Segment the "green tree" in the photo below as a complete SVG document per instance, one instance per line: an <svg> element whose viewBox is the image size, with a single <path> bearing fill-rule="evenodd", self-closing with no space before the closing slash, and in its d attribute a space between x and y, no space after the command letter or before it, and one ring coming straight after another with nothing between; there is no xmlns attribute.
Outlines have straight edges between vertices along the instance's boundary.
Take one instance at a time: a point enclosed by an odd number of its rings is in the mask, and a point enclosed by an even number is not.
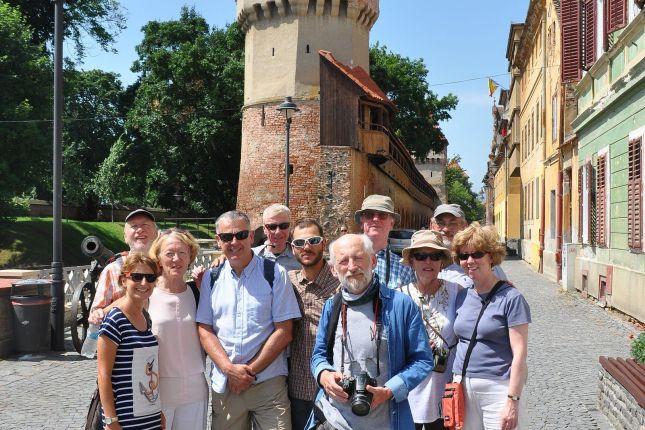
<svg viewBox="0 0 645 430"><path fill-rule="evenodd" d="M0 1L0 4L0 86L0 153L0 216L12 215L11 197L30 192L36 186L40 184L45 172L50 171L50 161L51 123L43 120L51 117L51 63L40 47L31 43L32 33L18 9Z"/></svg>
<svg viewBox="0 0 645 430"><path fill-rule="evenodd" d="M481 220L484 216L484 206L477 196L472 190L472 185L463 169L459 165L460 157L457 156L452 158L447 164L445 174L445 178L447 197L448 203L454 203L459 204L464 211L466 217L469 222Z"/></svg>
<svg viewBox="0 0 645 430"><path fill-rule="evenodd" d="M439 97L429 89L427 81L428 70L421 58L414 60L389 51L386 46L377 44L370 48L370 73L373 79L397 106L398 112L393 119L393 131L404 143L413 155L422 158L426 156L429 150L440 151L445 144L445 139L438 125L440 121L445 121L451 119L450 112L456 108L458 101L457 97L451 93L444 97Z"/></svg>
<svg viewBox="0 0 645 430"><path fill-rule="evenodd" d="M125 19L118 0L65 0L64 21L65 38L73 41L78 57L83 57L87 41L83 38L84 34L96 42L103 49L108 51L114 42L116 37L125 27ZM33 30L30 40L36 45L46 49L52 45L46 45L53 40L54 30L54 2L50 0L1 0L3 2L19 8L27 23Z"/></svg>
<svg viewBox="0 0 645 430"><path fill-rule="evenodd" d="M123 92L121 84L116 74L104 72L99 70L79 71L73 69L65 71L65 117L63 141L64 145L64 155L63 183L64 199L67 204L81 205L84 209L84 218L95 219L99 201L93 185L93 180L102 161L107 157L111 147L120 135L124 133L124 122L125 108L122 104Z"/></svg>
<svg viewBox="0 0 645 430"><path fill-rule="evenodd" d="M200 214L213 214L234 206L238 179L241 133L241 108L243 103L244 59L244 36L235 23L222 29L215 28L211 30L203 18L192 9L184 7L178 20L162 22L152 21L143 27L143 42L136 47L139 57L131 70L141 73L133 105L128 115L127 126L150 154L145 171L138 166L132 171L145 176L146 188L146 203L181 209ZM173 196L178 193L184 197L180 203Z"/></svg>

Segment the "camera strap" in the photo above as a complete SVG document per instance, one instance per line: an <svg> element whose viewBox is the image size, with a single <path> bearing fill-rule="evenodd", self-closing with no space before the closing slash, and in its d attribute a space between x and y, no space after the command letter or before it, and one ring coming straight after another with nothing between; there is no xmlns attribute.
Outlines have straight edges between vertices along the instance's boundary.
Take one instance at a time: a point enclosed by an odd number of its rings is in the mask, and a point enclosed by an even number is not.
<svg viewBox="0 0 645 430"><path fill-rule="evenodd" d="M489 293L486 298L482 300L482 307L476 321L474 329L467 349L462 367L462 381L465 379L466 371L470 358L471 354L476 342L477 332L477 327L484 312L490 303L493 297L499 289L499 288L505 284L505 282L500 280L495 285Z"/></svg>
<svg viewBox="0 0 645 430"><path fill-rule="evenodd" d="M386 264L385 285L389 287L390 275L391 267L391 263L390 259L391 257L389 244L386 249Z"/></svg>
<svg viewBox="0 0 645 430"><path fill-rule="evenodd" d="M378 291L372 302L374 315L373 326L372 331L376 345L376 355L377 373L376 377L380 377L380 349L382 330L382 324L380 321L381 300ZM343 302L341 306L341 325L342 329L341 346L341 366L340 371L344 376L345 350L347 342L347 304Z"/></svg>
<svg viewBox="0 0 645 430"><path fill-rule="evenodd" d="M452 344L454 345L449 345L449 342L441 335L440 331L435 328L426 317L423 305L425 301L425 298L420 298L420 307L419 305L421 315L424 322L444 343L445 346L450 350L455 347L458 343ZM437 292L444 286L444 279L439 279L441 284ZM409 287L409 285L406 286L408 296L412 297Z"/></svg>

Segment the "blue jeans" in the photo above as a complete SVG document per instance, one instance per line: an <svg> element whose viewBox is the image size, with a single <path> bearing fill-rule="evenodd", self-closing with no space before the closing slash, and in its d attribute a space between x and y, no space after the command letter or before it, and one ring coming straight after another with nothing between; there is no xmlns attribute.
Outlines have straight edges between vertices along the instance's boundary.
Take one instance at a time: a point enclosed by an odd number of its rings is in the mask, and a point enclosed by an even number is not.
<svg viewBox="0 0 645 430"><path fill-rule="evenodd" d="M312 411L314 402L290 397L291 406L291 410L292 430L304 430L310 415Z"/></svg>

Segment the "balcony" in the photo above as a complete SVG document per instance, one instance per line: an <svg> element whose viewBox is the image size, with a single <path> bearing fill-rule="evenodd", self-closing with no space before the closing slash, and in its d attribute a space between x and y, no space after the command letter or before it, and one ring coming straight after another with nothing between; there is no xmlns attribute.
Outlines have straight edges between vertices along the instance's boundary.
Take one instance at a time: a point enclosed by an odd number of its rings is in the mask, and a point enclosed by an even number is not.
<svg viewBox="0 0 645 430"><path fill-rule="evenodd" d="M514 177L520 177L520 171L519 144L515 143L509 147L508 166L509 176Z"/></svg>

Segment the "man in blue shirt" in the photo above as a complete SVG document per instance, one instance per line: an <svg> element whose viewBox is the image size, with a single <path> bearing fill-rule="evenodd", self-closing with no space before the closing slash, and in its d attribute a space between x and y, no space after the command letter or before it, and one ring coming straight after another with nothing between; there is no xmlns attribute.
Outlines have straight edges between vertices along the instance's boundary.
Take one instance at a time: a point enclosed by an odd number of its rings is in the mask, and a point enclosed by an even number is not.
<svg viewBox="0 0 645 430"><path fill-rule="evenodd" d="M373 248L376 253L377 263L375 271L383 285L395 289L408 284L414 280L414 271L408 266L404 266L400 261L400 256L390 251L388 243L389 233L400 219L400 215L394 211L394 206L391 197L376 194L366 197L362 204L361 209L355 212L355 220L357 224L361 225L363 233L372 241Z"/></svg>
<svg viewBox="0 0 645 430"><path fill-rule="evenodd" d="M376 260L371 241L364 235L347 234L343 236L330 245L330 260L333 272L340 281L340 293L327 301L323 309L311 361L311 368L314 377L322 389L316 399L317 415L311 417L308 427L329 430L368 430L381 429L404 430L415 428L407 398L409 391L416 387L432 370L432 354L419 310L410 297L383 285L374 272ZM341 387L341 381L361 375L368 375L371 381L367 383L368 400L360 407L354 398Z"/></svg>
<svg viewBox="0 0 645 430"><path fill-rule="evenodd" d="M202 345L214 363L211 379L213 394L213 418L214 428L238 429L256 428L260 430L279 428L290 429L290 407L287 393L286 378L288 371L285 349L292 339L292 320L301 317L298 304L284 268L272 262L268 266L264 259L254 254L251 249L253 237L248 216L238 211L229 211L220 216L216 222L217 239L226 259L221 267L215 268L206 273L202 280L200 300L196 318ZM272 270L272 276L267 276L267 266Z"/></svg>

